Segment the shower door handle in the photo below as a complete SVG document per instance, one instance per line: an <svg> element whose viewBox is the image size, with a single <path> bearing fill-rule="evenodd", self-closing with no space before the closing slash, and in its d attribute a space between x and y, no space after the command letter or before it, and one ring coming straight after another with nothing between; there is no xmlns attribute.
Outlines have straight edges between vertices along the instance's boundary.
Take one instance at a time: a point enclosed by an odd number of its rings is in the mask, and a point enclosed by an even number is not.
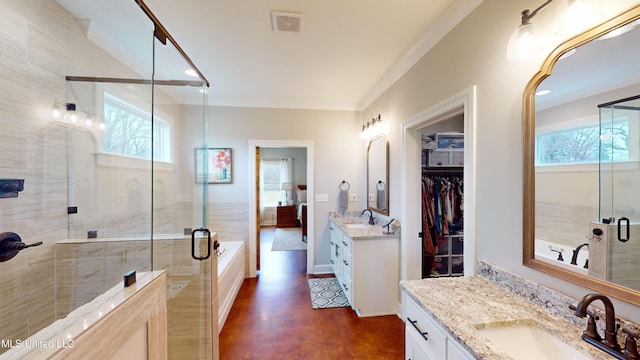
<svg viewBox="0 0 640 360"><path fill-rule="evenodd" d="M191 246L192 258L196 260L201 260L199 261L205 260L209 258L211 254L211 233L208 229L204 228L199 228L201 229L195 229L192 231L191 238ZM207 237L207 248L205 256L197 256L196 253L196 247L195 234L198 232L203 232Z"/></svg>
<svg viewBox="0 0 640 360"><path fill-rule="evenodd" d="M630 236L630 223L629 219L625 217L622 217L618 219L617 227L618 233L618 240L622 242L626 242L629 240ZM626 222L626 237L623 238L621 235L621 228L622 222Z"/></svg>

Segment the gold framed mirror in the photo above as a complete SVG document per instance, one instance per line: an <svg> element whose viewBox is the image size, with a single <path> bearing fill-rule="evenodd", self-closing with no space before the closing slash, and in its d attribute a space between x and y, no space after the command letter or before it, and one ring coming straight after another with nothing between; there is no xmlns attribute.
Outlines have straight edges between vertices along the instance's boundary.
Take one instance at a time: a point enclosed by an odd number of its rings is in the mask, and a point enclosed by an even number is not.
<svg viewBox="0 0 640 360"><path fill-rule="evenodd" d="M615 283L591 276L587 273L574 270L561 264L545 260L536 255L536 224L541 229L558 225L550 222L542 225L535 211L544 212L543 208L537 209L536 184L537 169L536 156L536 140L537 123L536 93L545 79L553 77L552 72L562 57L576 48L579 52L582 46L587 46L592 43L599 42L599 38L613 30L620 29L631 24L640 18L640 4L604 23L566 41L551 52L545 60L539 70L526 86L523 97L523 264L526 266L630 303L640 306L640 289L636 290ZM588 234L589 221L598 221L600 214L596 212L584 225L584 232L574 234L582 243L586 241L583 236ZM614 62L610 62L610 68L600 69L605 73L617 66ZM591 104L597 113L599 102ZM598 194L597 182L595 188L588 190ZM606 89L608 84L600 83L601 88ZM542 183L538 191L542 191L545 187ZM595 258L596 254L589 251L589 255ZM638 48L638 41L632 45ZM571 217L569 213L562 216ZM572 257L571 253L564 256ZM640 32L640 28L633 30ZM611 101L618 99L612 97ZM576 96L574 92L574 102ZM573 114L568 116L577 116Z"/></svg>
<svg viewBox="0 0 640 360"><path fill-rule="evenodd" d="M367 150L367 208L371 210L385 215L389 215L389 147L387 139L383 133L370 139Z"/></svg>

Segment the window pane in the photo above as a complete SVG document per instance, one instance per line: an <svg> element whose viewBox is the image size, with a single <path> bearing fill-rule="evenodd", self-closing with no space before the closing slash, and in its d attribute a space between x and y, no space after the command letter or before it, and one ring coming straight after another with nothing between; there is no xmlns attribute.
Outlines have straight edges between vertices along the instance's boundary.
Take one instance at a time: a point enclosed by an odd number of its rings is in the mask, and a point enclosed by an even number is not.
<svg viewBox="0 0 640 360"><path fill-rule="evenodd" d="M262 181L261 188L263 205L270 206L274 206L281 200L280 177L280 169L281 165L279 160L262 160L261 173L262 171Z"/></svg>
<svg viewBox="0 0 640 360"><path fill-rule="evenodd" d="M603 125L602 130L598 124L577 128L565 129L536 135L536 165L597 163L602 155L602 160L620 161L629 159L628 137L629 131L628 120L618 120L609 125Z"/></svg>
<svg viewBox="0 0 640 360"><path fill-rule="evenodd" d="M153 145L153 154L154 160L171 161L170 132L170 123L156 116L153 126L149 114L105 92L104 97L104 117L105 127L103 151L111 153L136 157L147 159L151 159Z"/></svg>

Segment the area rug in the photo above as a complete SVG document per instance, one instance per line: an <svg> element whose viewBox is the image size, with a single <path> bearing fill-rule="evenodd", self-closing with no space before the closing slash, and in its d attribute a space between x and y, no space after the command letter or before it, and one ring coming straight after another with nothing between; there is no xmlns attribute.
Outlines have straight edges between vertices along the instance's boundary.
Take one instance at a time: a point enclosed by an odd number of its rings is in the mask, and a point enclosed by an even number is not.
<svg viewBox="0 0 640 360"><path fill-rule="evenodd" d="M349 306L348 301L335 277L328 278L314 278L308 279L312 306L313 309L319 309L343 307Z"/></svg>
<svg viewBox="0 0 640 360"><path fill-rule="evenodd" d="M307 243L302 241L301 228L293 228L278 228L276 229L272 246L272 251L302 250L307 250Z"/></svg>

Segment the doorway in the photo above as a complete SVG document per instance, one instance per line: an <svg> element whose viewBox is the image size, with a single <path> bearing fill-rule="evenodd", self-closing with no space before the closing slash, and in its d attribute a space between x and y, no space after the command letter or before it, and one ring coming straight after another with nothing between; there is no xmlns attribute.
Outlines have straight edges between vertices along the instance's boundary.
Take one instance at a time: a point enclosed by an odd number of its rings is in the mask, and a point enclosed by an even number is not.
<svg viewBox="0 0 640 360"><path fill-rule="evenodd" d="M402 123L402 144L403 150L401 170L402 175L401 204L403 210L401 219L403 226L401 230L405 245L401 253L401 263L405 264L401 269L401 279L422 279L422 239L418 236L422 230L422 221L421 216L415 216L422 213L421 199L422 191L421 175L422 171L422 134L424 129L429 126L457 116L462 116L464 139L464 203L463 207L464 215L464 276L470 276L475 274L476 249L475 198L476 177L475 172L475 134L476 112L475 106L476 90L475 86L415 115Z"/></svg>
<svg viewBox="0 0 640 360"><path fill-rule="evenodd" d="M250 178L257 181L250 181L249 198L249 224L250 228L249 251L249 277L255 277L258 268L259 246L260 217L259 194L258 190L259 182L259 167L260 159L259 155L260 149L269 148L302 148L306 149L306 163L307 207L307 273L313 273L314 261L314 200L313 196L314 192L314 166L313 141L279 140L249 140L249 166Z"/></svg>

